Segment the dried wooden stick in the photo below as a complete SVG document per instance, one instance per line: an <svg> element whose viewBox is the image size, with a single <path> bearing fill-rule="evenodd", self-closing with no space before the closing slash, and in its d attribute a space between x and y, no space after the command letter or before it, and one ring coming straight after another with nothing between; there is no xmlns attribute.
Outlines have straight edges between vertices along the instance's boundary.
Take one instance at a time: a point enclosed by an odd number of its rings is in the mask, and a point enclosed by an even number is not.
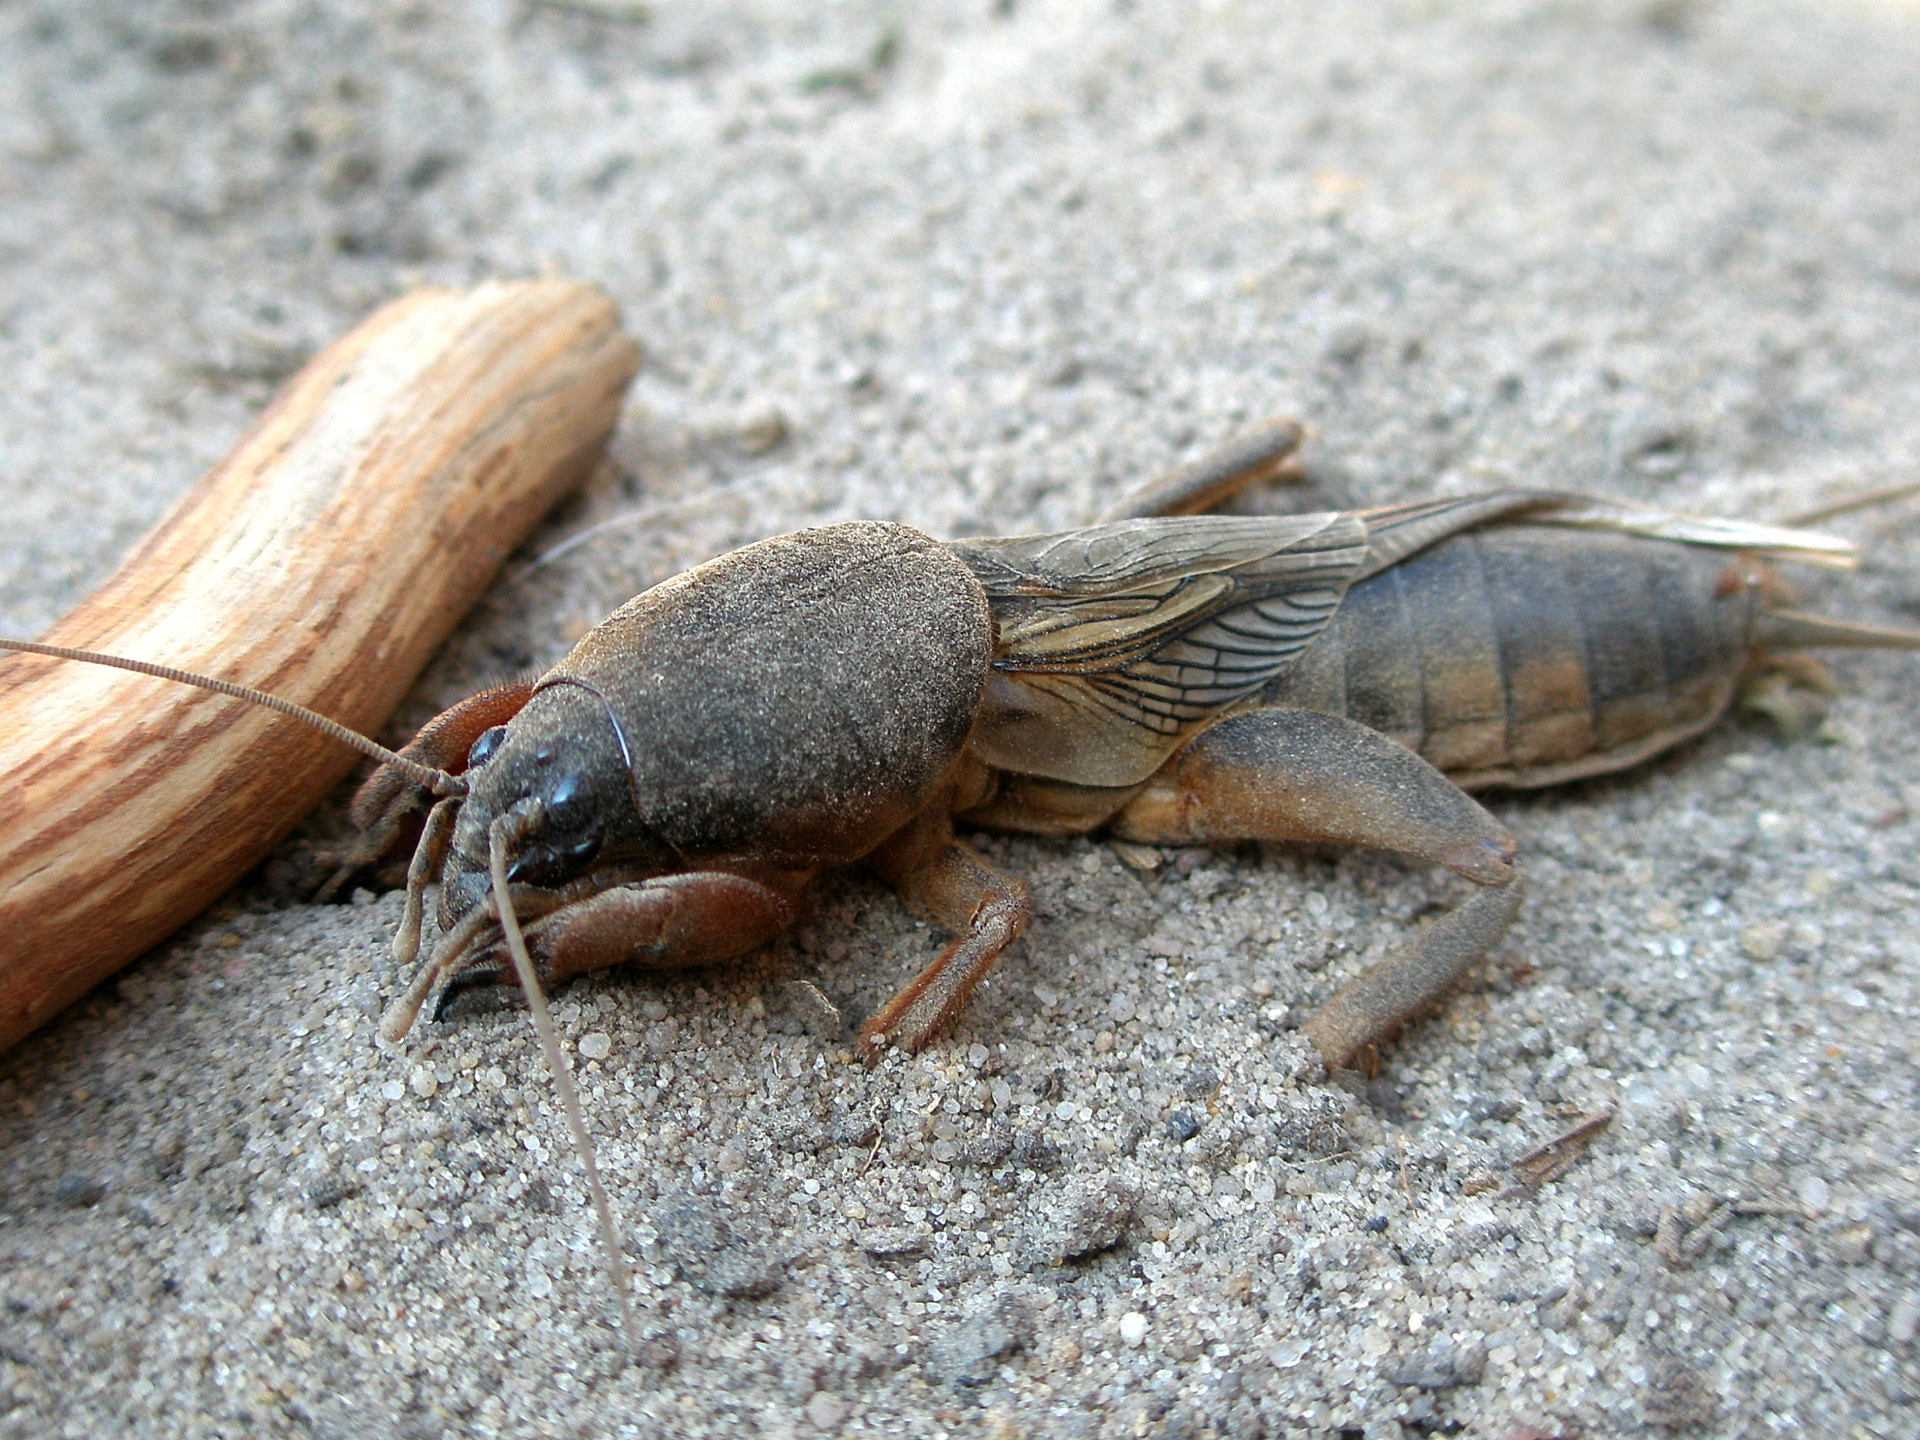
<svg viewBox="0 0 1920 1440"><path fill-rule="evenodd" d="M291 377L247 436L182 498L97 591L53 627L45 642L162 662L268 690L368 733L383 724L435 649L543 513L584 479L601 455L640 357L607 296L578 282L540 281L417 291L374 314ZM204 908L263 857L354 762L351 750L258 707L146 677L15 653L0 662L0 1049L12 1044Z"/></svg>

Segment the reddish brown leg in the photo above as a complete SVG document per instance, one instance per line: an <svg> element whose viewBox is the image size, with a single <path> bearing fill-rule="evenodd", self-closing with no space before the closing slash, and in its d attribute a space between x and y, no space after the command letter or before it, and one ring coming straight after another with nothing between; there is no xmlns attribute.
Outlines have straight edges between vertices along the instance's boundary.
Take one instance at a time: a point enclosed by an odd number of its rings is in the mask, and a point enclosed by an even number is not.
<svg viewBox="0 0 1920 1440"><path fill-rule="evenodd" d="M1415 754L1356 722L1314 712L1266 708L1227 718L1200 733L1117 816L1113 829L1125 839L1161 843L1191 843L1240 838L1313 841L1366 845L1442 864L1486 888L1429 926L1395 954L1366 971L1311 1015L1303 1028L1330 1068L1342 1067L1448 993L1464 971L1497 943L1518 909L1522 887L1512 863L1514 840L1485 810Z"/></svg>
<svg viewBox="0 0 1920 1440"><path fill-rule="evenodd" d="M408 822L434 803L434 795L393 768L384 764L369 776L350 803L348 815L360 832L360 840L314 898L324 902L352 875L387 858ZM399 752L403 757L451 774L463 773L472 744L487 730L510 721L534 694L534 682L528 681L488 688L436 716Z"/></svg>
<svg viewBox="0 0 1920 1440"><path fill-rule="evenodd" d="M856 1044L870 1059L892 1044L916 1053L945 1029L1002 950L1020 934L1028 917L1031 902L1025 885L995 869L968 847L952 838L950 815L939 801L869 858L869 866L909 903L957 936L933 962L862 1025Z"/></svg>
<svg viewBox="0 0 1920 1440"><path fill-rule="evenodd" d="M663 969L702 965L738 956L779 935L799 918L798 904L791 895L764 883L724 872L691 872L613 888L556 911L525 927L525 936L540 979L551 982L625 963ZM518 982L504 945L497 944L450 981L449 992L479 984Z"/></svg>

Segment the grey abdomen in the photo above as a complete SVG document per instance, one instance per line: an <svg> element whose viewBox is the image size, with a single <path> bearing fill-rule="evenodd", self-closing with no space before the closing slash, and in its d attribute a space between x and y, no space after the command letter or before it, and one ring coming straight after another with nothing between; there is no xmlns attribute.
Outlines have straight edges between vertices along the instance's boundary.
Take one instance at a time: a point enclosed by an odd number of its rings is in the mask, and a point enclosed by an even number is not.
<svg viewBox="0 0 1920 1440"><path fill-rule="evenodd" d="M1735 554L1619 534L1522 525L1456 536L1353 586L1329 627L1262 697L1268 702L1345 715L1404 743L1463 786L1538 785L1624 768L1704 728L1726 708L1746 662L1752 601Z"/></svg>

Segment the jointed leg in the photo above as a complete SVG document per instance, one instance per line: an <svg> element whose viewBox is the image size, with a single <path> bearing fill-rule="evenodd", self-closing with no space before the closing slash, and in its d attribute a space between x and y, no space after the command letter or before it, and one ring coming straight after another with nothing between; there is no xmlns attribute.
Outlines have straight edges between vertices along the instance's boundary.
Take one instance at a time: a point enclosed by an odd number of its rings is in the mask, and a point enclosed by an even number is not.
<svg viewBox="0 0 1920 1440"><path fill-rule="evenodd" d="M1340 1068L1446 994L1501 937L1517 910L1521 893L1512 837L1484 809L1412 752L1355 722L1311 711L1263 709L1232 716L1199 733L1116 818L1113 830L1123 838L1152 843L1189 843L1252 838L1366 845L1442 864L1486 888L1424 930L1394 955L1363 973L1313 1014L1303 1028L1330 1068Z"/></svg>
<svg viewBox="0 0 1920 1440"><path fill-rule="evenodd" d="M1517 875L1507 883L1480 890L1454 910L1438 918L1425 931L1384 960L1363 972L1312 1013L1302 1027L1330 1069L1345 1067L1368 1046L1386 1038L1446 996L1469 967L1483 957L1507 930L1523 899L1524 885Z"/></svg>
<svg viewBox="0 0 1920 1440"><path fill-rule="evenodd" d="M765 883L726 872L690 872L612 888L557 909L525 926L526 941L540 979L550 983L629 962L653 968L678 968L712 963L738 956L776 937L798 920L799 909L794 897ZM449 993L480 984L516 982L505 944L496 944L461 969L449 983Z"/></svg>
<svg viewBox="0 0 1920 1440"><path fill-rule="evenodd" d="M392 955L396 965L405 967L416 958L421 940L425 890L432 878L440 873L448 850L460 807L460 797L447 797L436 804L430 812L409 865L404 913L392 945Z"/></svg>
<svg viewBox="0 0 1920 1440"><path fill-rule="evenodd" d="M664 968L703 965L742 954L777 936L799 918L794 895L767 883L724 872L690 872L611 888L581 897L562 889L513 885L509 894L539 981L550 982L629 962ZM382 1038L395 1043L411 1028L423 1003L444 974L458 966L434 1008L439 1019L459 991L481 985L519 983L492 895L442 936L430 956L418 966L405 992L389 1005L381 1024ZM501 932L482 945L489 927ZM791 876L794 890L808 877Z"/></svg>
<svg viewBox="0 0 1920 1440"><path fill-rule="evenodd" d="M358 788L347 814L361 834L357 844L315 896L316 902L325 902L349 877L383 860L395 844L409 818L428 808L435 798L429 792L392 767L383 764ZM513 718L535 691L533 682L517 682L487 689L446 710L427 723L399 753L407 759L454 774L463 773L472 746L482 733Z"/></svg>
<svg viewBox="0 0 1920 1440"><path fill-rule="evenodd" d="M873 1057L890 1044L916 1052L943 1031L1003 949L1019 935L1029 915L1030 901L1026 885L996 869L965 845L952 838L950 817L937 801L923 815L868 859L870 866L908 902L957 936L943 952L861 1027L857 1043L863 1053Z"/></svg>
<svg viewBox="0 0 1920 1440"><path fill-rule="evenodd" d="M1205 512L1255 483L1281 478L1295 466L1294 455L1304 437L1305 427L1297 420L1276 416L1261 422L1191 462L1135 488L1101 516L1103 522L1139 518L1190 515Z"/></svg>

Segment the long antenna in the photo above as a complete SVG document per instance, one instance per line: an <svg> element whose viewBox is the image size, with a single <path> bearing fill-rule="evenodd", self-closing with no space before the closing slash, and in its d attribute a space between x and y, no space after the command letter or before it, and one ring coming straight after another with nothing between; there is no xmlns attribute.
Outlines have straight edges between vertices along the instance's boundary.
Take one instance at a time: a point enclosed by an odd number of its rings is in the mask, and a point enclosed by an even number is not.
<svg viewBox="0 0 1920 1440"><path fill-rule="evenodd" d="M94 664L188 685L273 709L309 725L339 742L393 767L439 796L465 795L468 787L463 778L417 763L304 706L260 690L150 662L79 649L16 640L0 637L0 649Z"/></svg>
<svg viewBox="0 0 1920 1440"><path fill-rule="evenodd" d="M635 1352L636 1334L630 1300L631 1274L623 1251L615 1218L600 1176L593 1147L566 1058L511 901L507 869L509 849L536 823L539 802L533 801L529 811L513 810L496 818L489 830L490 872L504 939L526 998L560 1106L572 1132L576 1154L584 1170L589 1193L598 1218L605 1259L620 1311L623 1342L630 1356Z"/></svg>
<svg viewBox="0 0 1920 1440"><path fill-rule="evenodd" d="M1920 481L1911 481L1872 490L1838 499L1799 513L1780 523L1795 527L1811 526L1864 509L1901 500L1920 494Z"/></svg>
<svg viewBox="0 0 1920 1440"><path fill-rule="evenodd" d="M778 477L763 472L707 491L630 510L595 524L557 543L531 560L506 580L507 585L518 584L561 557L607 533L663 518L680 510L702 508L714 502L766 488Z"/></svg>

